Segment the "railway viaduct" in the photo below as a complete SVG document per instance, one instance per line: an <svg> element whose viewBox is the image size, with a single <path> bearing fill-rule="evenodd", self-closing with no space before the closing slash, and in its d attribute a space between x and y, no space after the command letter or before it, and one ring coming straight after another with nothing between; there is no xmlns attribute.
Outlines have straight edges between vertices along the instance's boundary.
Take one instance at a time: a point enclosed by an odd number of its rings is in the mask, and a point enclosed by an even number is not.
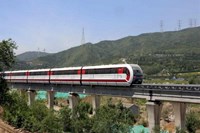
<svg viewBox="0 0 200 133"><path fill-rule="evenodd" d="M28 94L28 104L31 105L35 99L35 95L37 90L44 90L48 92L48 107L53 109L54 97L55 92L68 92L71 94L69 98L70 108L72 108L77 105L78 99L78 94L86 94L94 96L92 100L94 112L100 105L100 96L113 96L133 98L138 98L145 99L149 102L146 103L148 118L149 128L150 132L153 132L153 128L160 125L160 118L162 106L162 102L166 101L171 102L174 108L175 118L175 126L183 129L185 126L185 120L186 108L187 104L192 103L200 103L200 85L167 85L151 84L147 84L137 85L137 84L127 87L102 86L80 86L76 85L48 84L31 84L20 83L16 84L9 84L11 88L19 89L22 90L26 90Z"/></svg>

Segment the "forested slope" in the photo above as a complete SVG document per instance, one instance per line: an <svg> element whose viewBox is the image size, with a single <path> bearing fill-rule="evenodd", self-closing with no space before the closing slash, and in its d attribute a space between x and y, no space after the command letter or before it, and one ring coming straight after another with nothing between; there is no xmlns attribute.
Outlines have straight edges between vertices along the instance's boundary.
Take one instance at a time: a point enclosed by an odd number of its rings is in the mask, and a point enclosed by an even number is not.
<svg viewBox="0 0 200 133"><path fill-rule="evenodd" d="M194 28L190 28L178 31L163 32L151 33L147 33L136 36L129 36L118 40L110 41L102 41L98 43L94 44L89 43L79 46L71 48L55 54L53 54L38 58L32 61L36 68L57 67L77 66L88 65L106 64L117 63L121 63L121 58L125 58L128 63L137 63L142 66L146 73L151 74L159 72L165 69L169 71L173 71L177 72L182 71L193 71L200 70L200 27L196 27Z"/></svg>

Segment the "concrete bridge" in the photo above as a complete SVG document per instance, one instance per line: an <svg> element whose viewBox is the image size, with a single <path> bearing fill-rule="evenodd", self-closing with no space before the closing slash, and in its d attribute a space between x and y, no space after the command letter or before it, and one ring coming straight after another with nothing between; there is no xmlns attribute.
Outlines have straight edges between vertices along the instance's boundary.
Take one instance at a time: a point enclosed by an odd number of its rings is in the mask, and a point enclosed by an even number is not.
<svg viewBox="0 0 200 133"><path fill-rule="evenodd" d="M154 85L150 84L136 85L126 87L106 86L81 86L77 85L51 84L27 84L19 83L17 84L10 84L10 87L13 88L23 90L27 90L28 96L28 104L31 105L35 98L35 91L40 90L44 90L48 92L48 107L53 109L53 104L55 92L68 92L71 94L69 98L70 106L72 109L78 102L78 94L88 94L93 96L92 102L93 104L94 114L96 109L100 106L100 96L115 96L133 98L140 98L145 99L148 101L146 104L148 116L148 120L150 132L153 132L154 127L160 126L160 118L163 102L166 101L171 102L174 108L175 118L175 126L181 128L181 129L185 128L185 121L186 107L188 103L200 103L200 85Z"/></svg>

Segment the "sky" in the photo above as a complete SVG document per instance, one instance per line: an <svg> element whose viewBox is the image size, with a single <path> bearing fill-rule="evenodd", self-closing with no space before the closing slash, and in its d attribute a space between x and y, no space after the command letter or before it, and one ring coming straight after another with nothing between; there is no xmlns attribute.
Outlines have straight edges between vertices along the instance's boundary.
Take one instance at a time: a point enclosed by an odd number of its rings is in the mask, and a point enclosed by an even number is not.
<svg viewBox="0 0 200 133"><path fill-rule="evenodd" d="M0 0L0 41L9 39L10 38L17 43L18 49L14 52L18 54L28 51L45 51L49 53L55 53L77 46L81 45L83 27L84 29L85 42L97 43L104 40L116 40L128 36L136 36L143 33L161 32L161 22L163 31L171 31L178 30L178 23L180 22L181 29L187 28L194 25L199 26L200 24L200 0Z"/></svg>

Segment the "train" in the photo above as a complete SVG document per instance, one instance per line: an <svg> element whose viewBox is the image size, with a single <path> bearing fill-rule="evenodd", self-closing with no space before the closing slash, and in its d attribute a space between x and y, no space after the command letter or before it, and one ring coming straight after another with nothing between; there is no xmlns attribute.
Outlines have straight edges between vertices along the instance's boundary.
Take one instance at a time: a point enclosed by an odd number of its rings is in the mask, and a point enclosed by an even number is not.
<svg viewBox="0 0 200 133"><path fill-rule="evenodd" d="M73 67L55 68L44 69L26 70L11 71L7 71L0 73L6 80L9 83L33 83L52 84L59 84L80 85L93 85L114 86L130 86L133 84L142 84L143 80L143 72L140 66L136 64L114 64L110 65L88 66Z"/></svg>

